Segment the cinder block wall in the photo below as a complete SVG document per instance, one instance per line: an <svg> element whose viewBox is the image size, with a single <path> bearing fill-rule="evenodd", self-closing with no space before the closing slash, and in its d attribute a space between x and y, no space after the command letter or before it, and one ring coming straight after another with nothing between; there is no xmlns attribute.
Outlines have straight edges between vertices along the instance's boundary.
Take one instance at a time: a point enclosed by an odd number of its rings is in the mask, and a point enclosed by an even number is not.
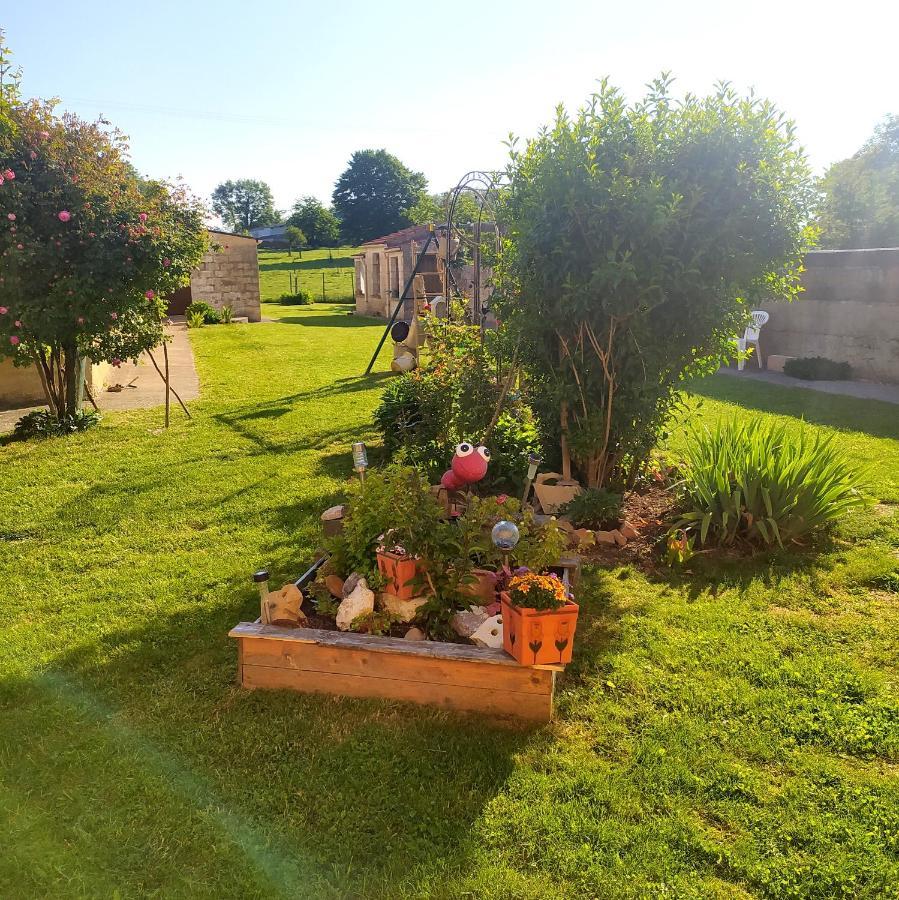
<svg viewBox="0 0 899 900"><path fill-rule="evenodd" d="M210 232L212 243L221 247L218 251L211 250L204 256L200 266L191 273L191 296L193 300L205 301L217 309L231 305L234 316L245 316L251 321L258 322L261 318L257 242L253 238L214 232Z"/></svg>
<svg viewBox="0 0 899 900"><path fill-rule="evenodd" d="M770 313L770 320L761 331L761 348L763 355L780 354L799 357L820 356L851 363L855 377L874 381L899 382L899 248L835 251L815 251L806 256L803 280L804 291L794 303L773 303L762 307Z"/></svg>

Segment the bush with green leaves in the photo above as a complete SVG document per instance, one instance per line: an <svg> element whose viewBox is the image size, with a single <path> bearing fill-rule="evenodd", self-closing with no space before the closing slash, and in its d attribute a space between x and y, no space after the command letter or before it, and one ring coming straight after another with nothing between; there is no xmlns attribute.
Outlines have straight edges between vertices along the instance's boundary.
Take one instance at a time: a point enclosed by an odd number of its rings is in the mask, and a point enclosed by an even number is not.
<svg viewBox="0 0 899 900"><path fill-rule="evenodd" d="M101 417L96 411L85 412L81 411L71 415L56 416L48 410L38 410L27 414L16 422L13 432L13 440L25 440L36 437L44 438L67 435L94 427L100 423Z"/></svg>
<svg viewBox="0 0 899 900"><path fill-rule="evenodd" d="M806 380L849 380L851 376L851 365L847 362L837 362L827 358L818 356L804 358L790 359L785 362L783 372L789 376Z"/></svg>
<svg viewBox="0 0 899 900"><path fill-rule="evenodd" d="M220 316L222 324L231 324L233 317L233 307L229 305L224 305L220 311Z"/></svg>
<svg viewBox="0 0 899 900"><path fill-rule="evenodd" d="M622 495L608 490L592 488L588 488L579 494L559 510L560 514L567 516L576 527L597 530L609 526L615 527L621 518Z"/></svg>
<svg viewBox="0 0 899 900"><path fill-rule="evenodd" d="M729 545L742 540L757 545L783 545L836 523L847 511L864 504L862 475L840 455L831 437L804 426L796 434L784 425L751 418L720 423L715 429L694 430L689 436L682 462L683 480L680 485L683 506L672 529L697 537L699 544Z"/></svg>
<svg viewBox="0 0 899 900"><path fill-rule="evenodd" d="M487 490L519 491L525 480L528 454L541 451L535 416L517 391L505 391L510 354L501 334L487 333L482 343L480 329L466 324L441 323L434 326L427 353L419 369L396 378L388 385L374 414L374 419L388 453L423 468L431 480L436 482L449 465L456 445L462 441L485 441L491 452L491 459L486 478L480 486Z"/></svg>
<svg viewBox="0 0 899 900"><path fill-rule="evenodd" d="M221 315L218 310L208 303L200 300L194 300L185 308L185 314L189 320L192 316L199 315L203 317L203 324L213 325L221 323Z"/></svg>
<svg viewBox="0 0 899 900"><path fill-rule="evenodd" d="M279 299L279 303L286 305L311 305L313 301L310 293L306 291L300 290L293 293L284 293Z"/></svg>
<svg viewBox="0 0 899 900"><path fill-rule="evenodd" d="M771 103L755 96L741 97L725 84L709 96L674 97L668 77L653 82L646 97L630 105L606 82L574 116L559 107L555 121L522 147L512 140L508 188L501 193L498 211L504 237L494 273L496 289L491 302L509 336L518 343L531 405L541 416L541 433L561 432L562 473L577 475L586 487L630 486L656 444L684 378L714 371L732 350L732 337L748 323L750 309L762 299L797 297L803 257L815 233L809 222L816 195L810 171L792 126Z"/></svg>
<svg viewBox="0 0 899 900"><path fill-rule="evenodd" d="M187 327L193 329L200 328L205 326L205 317L201 311L186 312L186 323Z"/></svg>

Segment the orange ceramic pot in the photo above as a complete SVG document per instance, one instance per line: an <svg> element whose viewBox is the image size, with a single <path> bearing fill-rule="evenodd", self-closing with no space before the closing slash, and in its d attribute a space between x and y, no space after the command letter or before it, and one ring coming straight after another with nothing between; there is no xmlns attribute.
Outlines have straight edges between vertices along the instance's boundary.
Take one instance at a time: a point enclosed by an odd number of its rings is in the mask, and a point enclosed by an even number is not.
<svg viewBox="0 0 899 900"><path fill-rule="evenodd" d="M565 664L571 661L574 637L579 611L578 604L570 602L555 610L539 610L515 606L507 592L501 592L501 597L504 649L523 666Z"/></svg>
<svg viewBox="0 0 899 900"><path fill-rule="evenodd" d="M401 600L408 600L416 596L419 589L415 582L419 571L420 561L406 555L400 555L390 552L378 552L377 561L379 571L385 579L383 590Z"/></svg>

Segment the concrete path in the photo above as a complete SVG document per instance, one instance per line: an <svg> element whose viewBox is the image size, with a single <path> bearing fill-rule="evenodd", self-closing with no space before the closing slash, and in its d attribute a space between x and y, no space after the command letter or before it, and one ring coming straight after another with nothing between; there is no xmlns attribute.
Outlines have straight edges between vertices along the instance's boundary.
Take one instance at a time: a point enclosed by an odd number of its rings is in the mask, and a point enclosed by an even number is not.
<svg viewBox="0 0 899 900"><path fill-rule="evenodd" d="M742 373L734 368L720 368L718 374L726 376L770 383L790 387L864 399L871 399L899 405L899 385L884 384L854 381L808 381L791 377L784 374L749 368L749 363Z"/></svg>
<svg viewBox="0 0 899 900"><path fill-rule="evenodd" d="M110 384L120 384L124 387L118 392L104 390L93 398L102 412L154 407L164 405L165 399L165 385L145 353L138 361L138 365L129 362L116 369L111 368L106 380ZM185 402L197 398L201 390L186 326L183 322L176 321L166 327L166 332L171 338L168 347L170 378L173 387ZM11 430L18 419L32 410L44 408L39 406L0 411L0 433ZM162 347L152 352L160 368L164 369ZM172 397L172 408L182 414L177 406L177 401ZM85 402L85 408L90 409L90 404Z"/></svg>

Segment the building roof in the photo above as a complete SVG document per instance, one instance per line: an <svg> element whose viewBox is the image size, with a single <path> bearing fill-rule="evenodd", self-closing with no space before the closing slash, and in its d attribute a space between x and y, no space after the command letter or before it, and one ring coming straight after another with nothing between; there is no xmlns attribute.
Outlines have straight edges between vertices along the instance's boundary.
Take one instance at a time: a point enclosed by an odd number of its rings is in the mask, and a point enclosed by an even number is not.
<svg viewBox="0 0 899 900"><path fill-rule="evenodd" d="M431 226L426 225L416 225L364 242L362 246L366 246L378 244L385 244L389 247L398 247L414 241L421 243L425 242L430 234Z"/></svg>
<svg viewBox="0 0 899 900"><path fill-rule="evenodd" d="M288 226L285 224L254 228L249 230L250 236L259 239L284 235Z"/></svg>
<svg viewBox="0 0 899 900"><path fill-rule="evenodd" d="M257 240L250 235L224 231L219 229L207 228L206 230L210 233L230 237L242 238L252 240Z"/></svg>

